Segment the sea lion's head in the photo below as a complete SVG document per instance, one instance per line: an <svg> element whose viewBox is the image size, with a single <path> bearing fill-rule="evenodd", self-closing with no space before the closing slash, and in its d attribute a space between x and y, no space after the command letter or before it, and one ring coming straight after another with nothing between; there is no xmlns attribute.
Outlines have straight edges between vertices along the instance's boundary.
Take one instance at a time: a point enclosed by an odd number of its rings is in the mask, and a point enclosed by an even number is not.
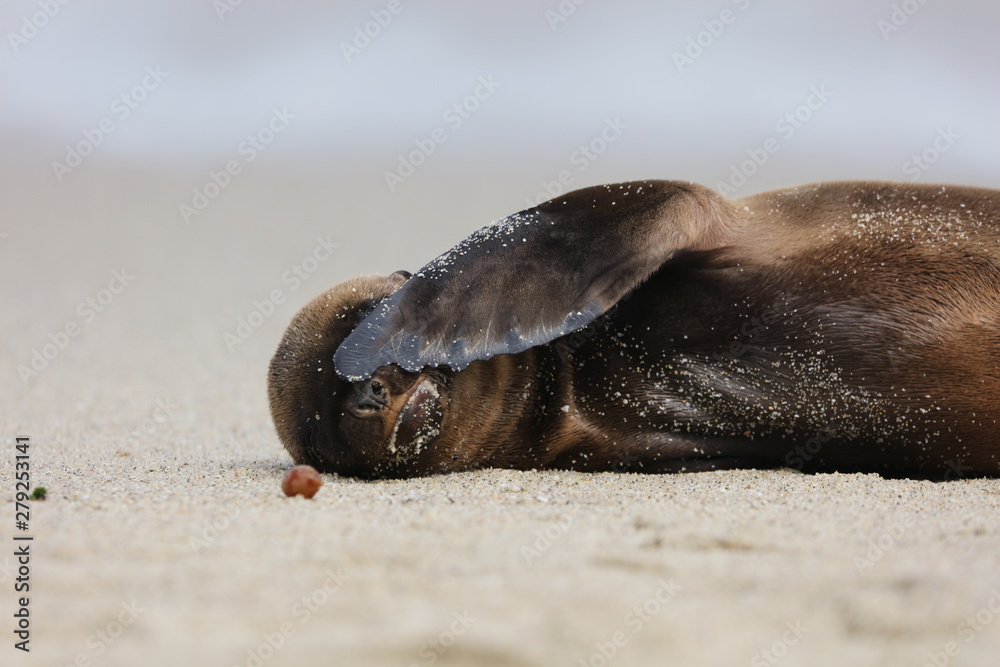
<svg viewBox="0 0 1000 667"><path fill-rule="evenodd" d="M347 382L337 374L333 359L338 346L379 302L396 291L410 276L403 271L387 276L361 276L342 283L313 299L292 319L269 366L268 391L272 418L279 437L296 464L309 464L322 471L367 478L419 474L432 471L430 445L440 433L449 401L448 370L427 369L410 373L393 364L379 368L371 377L359 382Z"/></svg>

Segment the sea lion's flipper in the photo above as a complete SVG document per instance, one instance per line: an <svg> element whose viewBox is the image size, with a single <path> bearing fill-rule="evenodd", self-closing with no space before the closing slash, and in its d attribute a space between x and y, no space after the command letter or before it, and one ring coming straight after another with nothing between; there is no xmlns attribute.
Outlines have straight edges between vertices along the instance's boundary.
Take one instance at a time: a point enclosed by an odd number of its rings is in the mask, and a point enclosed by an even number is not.
<svg viewBox="0 0 1000 667"><path fill-rule="evenodd" d="M459 371L471 362L544 344L585 326L681 252L712 249L724 243L730 216L728 203L712 191L686 183L653 181L591 187L570 193L485 226L417 272L398 291L378 304L345 340L335 354L337 373L354 382L369 377L377 368L394 363L409 371L442 364Z"/></svg>

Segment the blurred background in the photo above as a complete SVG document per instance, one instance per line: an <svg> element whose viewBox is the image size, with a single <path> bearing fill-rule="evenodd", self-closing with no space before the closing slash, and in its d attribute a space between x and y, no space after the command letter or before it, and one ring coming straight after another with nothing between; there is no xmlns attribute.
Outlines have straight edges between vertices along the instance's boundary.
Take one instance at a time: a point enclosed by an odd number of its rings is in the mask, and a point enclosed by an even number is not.
<svg viewBox="0 0 1000 667"><path fill-rule="evenodd" d="M290 315L315 294L353 274L417 268L476 228L562 191L599 183L648 178L693 180L738 197L766 189L828 179L894 179L996 186L1000 167L999 4L985 0L857 0L809 4L787 0L716 0L700 3L581 0L479 3L384 0L347 3L235 0L154 2L6 0L0 16L0 282L2 338L12 385L42 399L68 368L107 370L123 353L110 330L149 347L116 367L122 375L154 373L151 356L192 349L227 362L227 372L247 371L255 415L262 406L262 372ZM71 345L60 347L58 333L71 323L81 326ZM114 270L135 278L118 294ZM105 297L101 310L79 304Z"/></svg>

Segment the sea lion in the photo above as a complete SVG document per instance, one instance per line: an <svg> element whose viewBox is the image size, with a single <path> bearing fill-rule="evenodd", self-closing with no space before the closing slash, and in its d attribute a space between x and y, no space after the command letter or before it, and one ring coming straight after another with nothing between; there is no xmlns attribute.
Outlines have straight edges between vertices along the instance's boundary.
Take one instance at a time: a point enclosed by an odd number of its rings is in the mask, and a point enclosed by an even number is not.
<svg viewBox="0 0 1000 667"><path fill-rule="evenodd" d="M361 478L410 476L487 467L659 472L787 466L806 471L863 471L936 477L1000 474L1000 191L967 187L871 182L840 182L792 188L731 200L699 185L670 181L645 181L585 188L487 225L416 273L356 277L315 298L293 318L269 366L269 399L276 432L296 463Z"/></svg>

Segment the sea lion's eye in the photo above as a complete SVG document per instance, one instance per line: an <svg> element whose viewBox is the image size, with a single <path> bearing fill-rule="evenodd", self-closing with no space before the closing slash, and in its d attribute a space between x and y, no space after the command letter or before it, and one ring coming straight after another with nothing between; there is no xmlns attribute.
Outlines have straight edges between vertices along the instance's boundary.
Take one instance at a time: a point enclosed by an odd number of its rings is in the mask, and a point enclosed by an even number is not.
<svg viewBox="0 0 1000 667"><path fill-rule="evenodd" d="M387 393L384 386L380 382L373 380L371 383L371 391L377 400L385 404L388 400Z"/></svg>

